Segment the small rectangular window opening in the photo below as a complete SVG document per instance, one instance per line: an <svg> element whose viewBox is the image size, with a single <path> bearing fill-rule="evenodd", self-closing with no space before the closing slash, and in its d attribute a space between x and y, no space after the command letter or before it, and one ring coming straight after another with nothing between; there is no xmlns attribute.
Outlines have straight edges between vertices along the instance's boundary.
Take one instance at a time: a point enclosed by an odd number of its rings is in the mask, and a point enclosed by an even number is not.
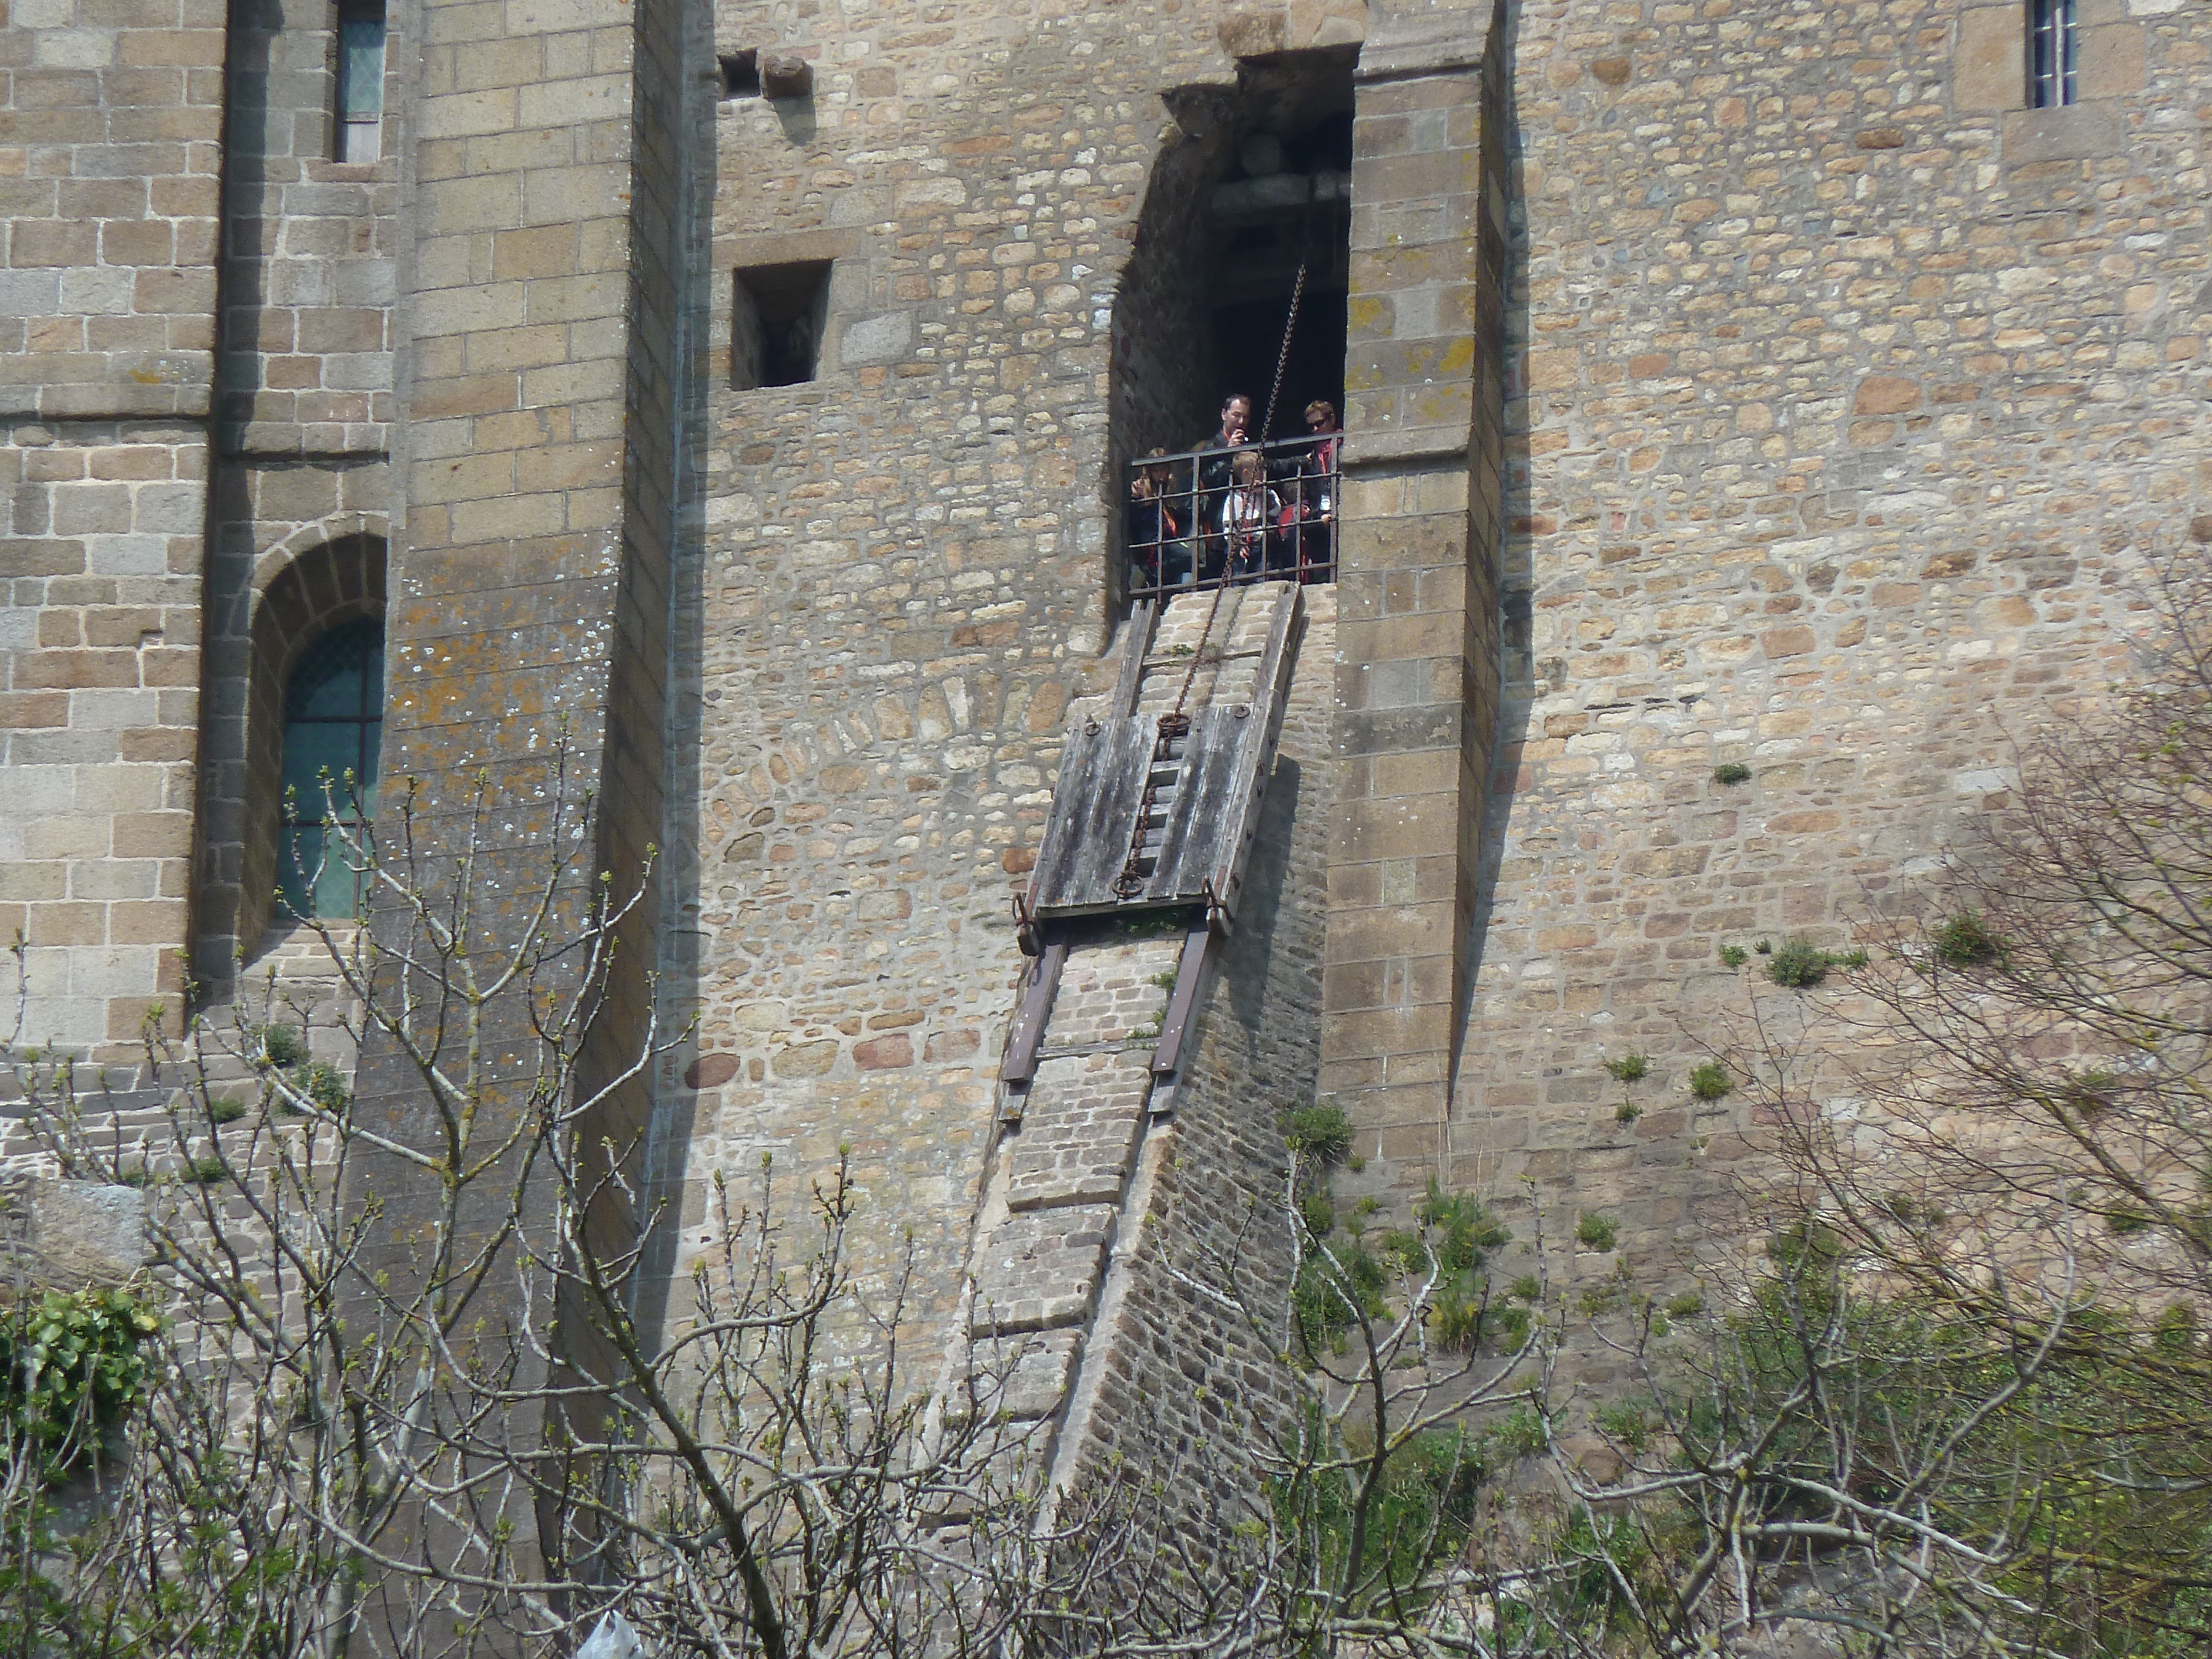
<svg viewBox="0 0 2212 1659"><path fill-rule="evenodd" d="M2075 0L2032 0L2029 7L2031 103L2036 108L2048 108L2074 104L2077 100L2076 78L2078 38Z"/></svg>
<svg viewBox="0 0 2212 1659"><path fill-rule="evenodd" d="M736 389L795 385L816 380L826 317L830 261L811 261L737 270L733 276L731 375Z"/></svg>
<svg viewBox="0 0 2212 1659"><path fill-rule="evenodd" d="M342 0L338 10L335 160L345 162L369 162L380 158L386 27L384 0Z"/></svg>
<svg viewBox="0 0 2212 1659"><path fill-rule="evenodd" d="M757 50L746 50L719 56L724 98L731 100L759 97L762 92Z"/></svg>

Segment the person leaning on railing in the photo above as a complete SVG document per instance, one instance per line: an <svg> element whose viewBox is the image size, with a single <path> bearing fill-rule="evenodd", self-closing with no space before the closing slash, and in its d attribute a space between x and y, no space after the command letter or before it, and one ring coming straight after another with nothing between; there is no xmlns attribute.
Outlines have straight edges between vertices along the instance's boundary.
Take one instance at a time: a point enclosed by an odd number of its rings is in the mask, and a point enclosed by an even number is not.
<svg viewBox="0 0 2212 1659"><path fill-rule="evenodd" d="M1297 479L1290 507L1296 520L1285 527L1293 544L1291 563L1301 572L1320 570L1323 580L1334 562L1334 526L1342 434L1334 405L1328 399L1316 398L1303 410L1309 442L1297 456Z"/></svg>
<svg viewBox="0 0 2212 1659"><path fill-rule="evenodd" d="M1133 470L1130 482L1127 522L1128 550L1138 571L1139 589L1187 585L1192 580L1193 568L1187 500L1177 495L1174 487L1174 466L1163 459L1159 465L1141 465ZM1146 459L1165 458L1166 451L1155 447Z"/></svg>

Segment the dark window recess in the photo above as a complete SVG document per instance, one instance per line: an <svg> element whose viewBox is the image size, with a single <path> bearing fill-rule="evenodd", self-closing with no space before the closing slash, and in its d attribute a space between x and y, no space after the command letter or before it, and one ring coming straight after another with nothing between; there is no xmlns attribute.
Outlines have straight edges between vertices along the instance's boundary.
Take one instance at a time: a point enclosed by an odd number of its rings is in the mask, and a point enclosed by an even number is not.
<svg viewBox="0 0 2212 1659"><path fill-rule="evenodd" d="M757 98L762 94L762 90L757 50L747 50L719 56L724 99Z"/></svg>
<svg viewBox="0 0 2212 1659"><path fill-rule="evenodd" d="M283 798L278 872L282 908L293 916L337 918L360 915L367 885L358 844L374 808L383 708L383 624L377 619L365 618L339 626L307 647L288 682L282 759ZM356 848L349 850L335 824L349 825Z"/></svg>
<svg viewBox="0 0 2212 1659"><path fill-rule="evenodd" d="M734 273L731 358L732 383L738 390L798 384L816 380L826 317L830 261L813 261L737 270Z"/></svg>
<svg viewBox="0 0 2212 1659"><path fill-rule="evenodd" d="M337 13L337 93L333 159L344 162L368 162L380 158L386 30L386 8L381 0L343 0Z"/></svg>
<svg viewBox="0 0 2212 1659"><path fill-rule="evenodd" d="M2078 30L2075 0L2032 0L2029 8L2030 47L2030 101L2035 108L2055 107L2074 104L2077 100Z"/></svg>

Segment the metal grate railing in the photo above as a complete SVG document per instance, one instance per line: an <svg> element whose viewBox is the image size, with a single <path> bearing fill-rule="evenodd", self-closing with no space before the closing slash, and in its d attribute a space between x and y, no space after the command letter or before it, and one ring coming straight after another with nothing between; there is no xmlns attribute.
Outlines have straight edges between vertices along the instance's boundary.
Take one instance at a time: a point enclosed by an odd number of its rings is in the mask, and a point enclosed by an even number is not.
<svg viewBox="0 0 2212 1659"><path fill-rule="evenodd" d="M1127 489L1127 549L1131 599L1156 599L1225 580L1232 585L1270 580L1334 580L1340 433L1325 433L1241 447L1148 455L1129 463Z"/></svg>

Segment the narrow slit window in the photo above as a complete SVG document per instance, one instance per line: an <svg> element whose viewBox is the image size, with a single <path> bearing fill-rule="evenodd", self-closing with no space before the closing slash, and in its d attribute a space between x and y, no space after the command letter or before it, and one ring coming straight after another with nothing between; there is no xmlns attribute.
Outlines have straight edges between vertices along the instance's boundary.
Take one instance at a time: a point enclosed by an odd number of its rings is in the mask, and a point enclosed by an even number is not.
<svg viewBox="0 0 2212 1659"><path fill-rule="evenodd" d="M339 8L337 75L337 116L334 158L343 162L369 162L380 158L386 33L386 7L380 0L344 0Z"/></svg>
<svg viewBox="0 0 2212 1659"><path fill-rule="evenodd" d="M830 262L814 261L740 269L733 274L731 362L732 385L740 390L800 384L817 379L827 313Z"/></svg>
<svg viewBox="0 0 2212 1659"><path fill-rule="evenodd" d="M2072 105L2076 101L2078 36L2076 0L2030 0L2030 101L2034 107L2044 108Z"/></svg>
<svg viewBox="0 0 2212 1659"><path fill-rule="evenodd" d="M719 62L721 72L724 99L728 100L756 98L763 95L757 48L719 56Z"/></svg>
<svg viewBox="0 0 2212 1659"><path fill-rule="evenodd" d="M287 685L282 767L283 799L278 872L281 909L293 917L344 918L361 914L365 884L358 855L333 826L363 826L374 813L383 710L383 625L377 618L363 618L334 629L307 647Z"/></svg>

